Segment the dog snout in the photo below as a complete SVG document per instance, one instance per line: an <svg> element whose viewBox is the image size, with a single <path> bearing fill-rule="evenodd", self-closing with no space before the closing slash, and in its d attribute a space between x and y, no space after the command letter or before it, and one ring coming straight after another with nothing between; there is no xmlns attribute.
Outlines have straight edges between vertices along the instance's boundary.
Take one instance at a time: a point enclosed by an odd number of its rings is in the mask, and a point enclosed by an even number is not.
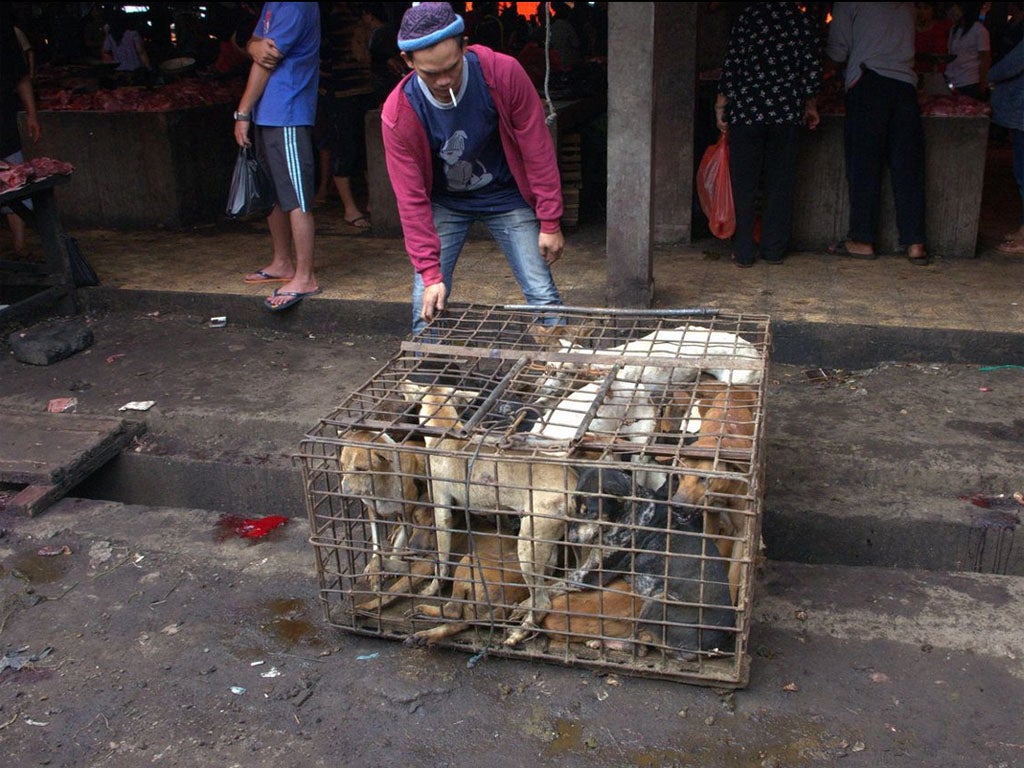
<svg viewBox="0 0 1024 768"><path fill-rule="evenodd" d="M598 526L588 523L570 525L567 534L567 539L570 543L577 544L584 544L595 540L598 530Z"/></svg>

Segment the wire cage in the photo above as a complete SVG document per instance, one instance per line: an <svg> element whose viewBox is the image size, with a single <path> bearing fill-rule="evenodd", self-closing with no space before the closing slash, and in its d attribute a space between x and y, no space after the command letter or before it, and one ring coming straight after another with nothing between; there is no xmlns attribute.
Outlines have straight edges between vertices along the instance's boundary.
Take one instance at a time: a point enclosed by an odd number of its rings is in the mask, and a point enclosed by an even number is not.
<svg viewBox="0 0 1024 768"><path fill-rule="evenodd" d="M299 452L321 600L327 623L350 633L401 640L407 645L431 645L704 684L741 687L747 684L754 570L760 551L764 456L764 389L771 346L769 318L704 310L615 310L579 307L490 306L453 304L306 435Z"/></svg>

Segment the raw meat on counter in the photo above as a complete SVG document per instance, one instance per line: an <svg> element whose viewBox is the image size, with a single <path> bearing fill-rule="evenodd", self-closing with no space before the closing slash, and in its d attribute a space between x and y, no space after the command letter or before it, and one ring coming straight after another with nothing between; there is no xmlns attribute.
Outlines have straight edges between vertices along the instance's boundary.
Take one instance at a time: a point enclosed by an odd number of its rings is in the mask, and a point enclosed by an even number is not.
<svg viewBox="0 0 1024 768"><path fill-rule="evenodd" d="M69 163L46 157L37 157L22 163L13 165L0 162L0 194L20 188L31 182L39 181L54 175L70 175L74 170L73 166Z"/></svg>
<svg viewBox="0 0 1024 768"><path fill-rule="evenodd" d="M952 117L969 117L991 115L991 109L988 104L965 95L952 93L948 95L919 95L918 100L921 116ZM819 96L818 107L819 113L823 115L841 116L846 114L844 94L840 92Z"/></svg>

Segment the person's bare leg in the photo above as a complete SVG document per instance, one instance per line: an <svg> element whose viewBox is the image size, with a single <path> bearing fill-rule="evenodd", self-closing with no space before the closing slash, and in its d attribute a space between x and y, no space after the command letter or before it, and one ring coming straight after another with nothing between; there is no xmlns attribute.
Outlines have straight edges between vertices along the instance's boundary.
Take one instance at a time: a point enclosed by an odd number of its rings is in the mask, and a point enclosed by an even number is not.
<svg viewBox="0 0 1024 768"><path fill-rule="evenodd" d="M271 296L267 301L272 305L276 306L292 298L283 293L305 293L316 290L318 286L313 269L313 251L315 231L313 212L304 212L297 208L288 214L286 219L290 225L290 233L295 249L295 271L292 279L277 289L278 296Z"/></svg>
<svg viewBox="0 0 1024 768"><path fill-rule="evenodd" d="M293 279L296 270L295 261L292 255L292 234L288 216L282 212L279 206L275 205L268 217L267 221L270 232L273 250L271 263L259 271L274 277ZM254 273L245 276L246 280L257 282L266 278L262 275Z"/></svg>
<svg viewBox="0 0 1024 768"><path fill-rule="evenodd" d="M7 221L12 233L13 248L16 256L21 257L25 255L26 249L26 229L25 224L21 217L14 213L7 214Z"/></svg>
<svg viewBox="0 0 1024 768"><path fill-rule="evenodd" d="M344 220L348 223L358 228L369 228L370 224L358 207L353 195L350 178L348 177L334 177L335 184L344 208Z"/></svg>

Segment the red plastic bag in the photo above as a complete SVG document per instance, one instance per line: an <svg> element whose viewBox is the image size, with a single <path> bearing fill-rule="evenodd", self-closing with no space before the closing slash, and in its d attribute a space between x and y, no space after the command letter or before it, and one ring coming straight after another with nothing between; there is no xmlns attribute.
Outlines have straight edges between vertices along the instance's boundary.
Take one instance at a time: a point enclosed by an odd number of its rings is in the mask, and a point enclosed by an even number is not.
<svg viewBox="0 0 1024 768"><path fill-rule="evenodd" d="M726 134L722 133L717 143L707 149L698 168L697 179L697 190L701 207L708 218L711 233L717 238L726 239L732 236L735 230L735 214L729 168L729 154Z"/></svg>

